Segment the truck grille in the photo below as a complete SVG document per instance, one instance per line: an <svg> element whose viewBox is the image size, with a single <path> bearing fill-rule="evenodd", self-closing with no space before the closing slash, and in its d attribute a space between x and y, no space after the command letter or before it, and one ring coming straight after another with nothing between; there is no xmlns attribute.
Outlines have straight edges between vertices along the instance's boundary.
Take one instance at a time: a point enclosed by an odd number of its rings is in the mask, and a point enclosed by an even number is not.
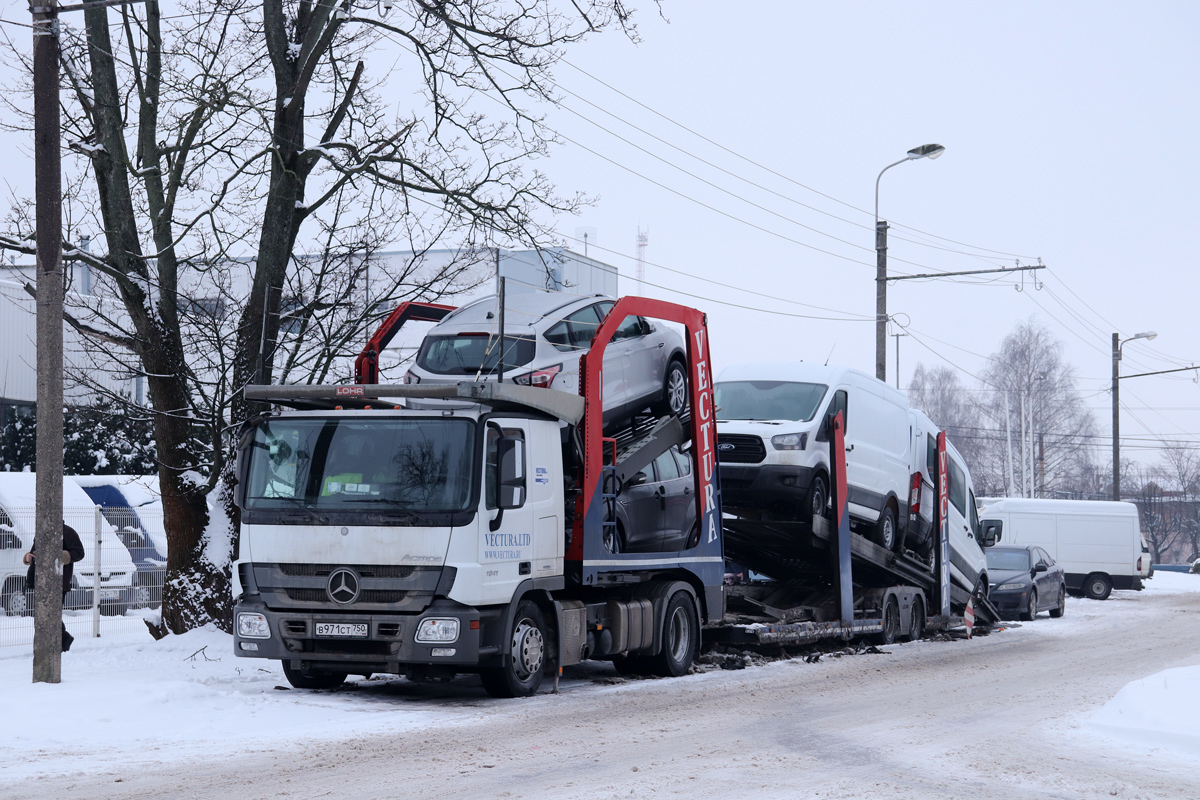
<svg viewBox="0 0 1200 800"><path fill-rule="evenodd" d="M409 578L414 572L417 567L406 565L354 565L332 564L289 564L285 563L277 565L282 573L291 577L328 577L334 569L341 567L348 567L364 578Z"/></svg>
<svg viewBox="0 0 1200 800"><path fill-rule="evenodd" d="M325 589L285 587L284 591L290 600L299 602L318 603L326 603L330 600ZM394 603L402 601L406 597L407 593L403 591L391 590L374 590L368 589L362 591L356 603Z"/></svg>
<svg viewBox="0 0 1200 800"><path fill-rule="evenodd" d="M765 459L766 451L763 441L759 436L740 434L719 434L717 452L718 460L727 463L760 463Z"/></svg>

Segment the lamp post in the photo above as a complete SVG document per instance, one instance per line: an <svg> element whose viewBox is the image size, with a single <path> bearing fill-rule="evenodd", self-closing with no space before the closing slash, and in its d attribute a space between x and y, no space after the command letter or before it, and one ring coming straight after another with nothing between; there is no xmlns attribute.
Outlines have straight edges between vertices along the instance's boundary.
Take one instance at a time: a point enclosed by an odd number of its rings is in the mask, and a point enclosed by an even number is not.
<svg viewBox="0 0 1200 800"><path fill-rule="evenodd" d="M875 220L877 263L877 297L876 354L876 377L882 381L886 381L886 332L887 314L886 291L887 266L886 262L887 240L887 222L879 220L879 185L884 172L895 166L908 161L924 158L937 159L946 149L938 144L927 144L909 150L906 157L885 167L877 178L875 190Z"/></svg>
<svg viewBox="0 0 1200 800"><path fill-rule="evenodd" d="M1119 393L1119 363L1121 359L1123 345L1129 341L1140 339L1152 340L1158 335L1153 330L1136 334L1122 341L1116 331L1112 335L1112 453L1113 465L1112 498L1114 502L1120 500Z"/></svg>

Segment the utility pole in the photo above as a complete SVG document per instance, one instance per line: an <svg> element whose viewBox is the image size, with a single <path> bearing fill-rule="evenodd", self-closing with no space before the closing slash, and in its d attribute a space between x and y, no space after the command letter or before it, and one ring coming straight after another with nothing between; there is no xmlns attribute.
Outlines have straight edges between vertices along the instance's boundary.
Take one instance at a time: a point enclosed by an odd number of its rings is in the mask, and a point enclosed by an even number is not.
<svg viewBox="0 0 1200 800"><path fill-rule="evenodd" d="M896 388L900 389L900 361L899 342L899 338L909 335L905 333L898 333L894 334L890 334L896 339Z"/></svg>
<svg viewBox="0 0 1200 800"><path fill-rule="evenodd" d="M877 285L876 312L876 378L886 382L886 342L887 312L887 237L888 223L884 220L876 220Z"/></svg>
<svg viewBox="0 0 1200 800"><path fill-rule="evenodd" d="M36 243L37 428L36 433L35 613L33 682L59 683L61 679L62 613L61 577L63 478L63 299L59 93L59 26L57 0L32 0Z"/></svg>

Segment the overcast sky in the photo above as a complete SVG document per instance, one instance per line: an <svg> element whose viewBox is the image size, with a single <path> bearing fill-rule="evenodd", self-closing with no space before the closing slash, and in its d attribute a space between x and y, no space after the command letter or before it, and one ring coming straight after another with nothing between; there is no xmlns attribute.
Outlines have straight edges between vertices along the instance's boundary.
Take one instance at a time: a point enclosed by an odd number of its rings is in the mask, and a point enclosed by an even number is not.
<svg viewBox="0 0 1200 800"><path fill-rule="evenodd" d="M638 228L648 232L644 294L686 302L708 311L717 368L741 361L790 358L848 364L874 372L874 187L879 171L917 145L940 142L944 156L896 165L881 179L880 216L893 222L889 254L892 274L982 269L1043 261L1048 268L1034 275L891 283L888 308L910 335L900 339L900 385L905 386L917 363L952 365L971 391L985 390L976 378L1013 324L1033 317L1058 336L1102 432L1110 431L1111 334L1156 330L1157 340L1126 345L1125 374L1200 364L1200 316L1197 312L1195 222L1200 216L1200 92L1200 5L1192 2L827 3L664 0L662 18L649 0L632 0L639 8L640 45L607 33L572 49L555 73L564 106L546 113L565 143L539 164L564 192L585 191L597 200L582 216L557 223L564 238L590 230L588 253L621 268L623 292L633 293ZM1191 372L1122 382L1124 455L1151 461L1155 453L1135 449L1153 436L1200 445L1200 386ZM31 184L32 162L8 158L0 163L0 179L15 185ZM25 2L0 0L0 17L27 22ZM888 382L896 383L895 338L888 337ZM397 92L397 104L412 104L411 93Z"/></svg>
<svg viewBox="0 0 1200 800"><path fill-rule="evenodd" d="M576 224L564 220L559 230L593 227L603 254L632 277L638 227L648 232L645 294L673 297L663 286L712 299L676 298L708 310L717 365L785 357L840 362L874 373L874 188L879 171L919 144L940 143L947 148L941 159L906 162L887 171L880 187L880 216L893 222L889 250L891 274L967 270L1045 262L1037 280L1012 276L892 283L888 308L911 333L900 341L900 383L905 386L917 362L957 367L969 389L1014 323L1032 317L1049 326L1062 343L1103 433L1110 432L1111 335L1156 330L1158 339L1125 346L1125 374L1200 364L1195 222L1200 215L1200 92L1200 5L1193 3L733 3L693 0L663 4L669 24L641 2L641 45L601 36L571 53L557 74L567 109L553 112L552 125L576 142L555 153L548 169L561 186L582 187L600 199ZM1153 460L1133 438L1153 434L1194 444L1200 440L1200 387L1192 372L1122 382L1124 456ZM666 267L763 294L741 292L667 271ZM888 381L895 383L895 339L889 336ZM786 314L865 319L857 322L799 319ZM774 312L733 308L714 299Z"/></svg>

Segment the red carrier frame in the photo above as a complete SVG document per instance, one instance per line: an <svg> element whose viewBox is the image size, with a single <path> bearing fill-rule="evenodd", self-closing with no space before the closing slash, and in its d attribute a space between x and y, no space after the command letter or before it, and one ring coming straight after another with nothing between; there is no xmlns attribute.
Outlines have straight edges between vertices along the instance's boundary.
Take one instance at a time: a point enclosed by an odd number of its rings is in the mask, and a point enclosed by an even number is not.
<svg viewBox="0 0 1200 800"><path fill-rule="evenodd" d="M405 323L411 321L422 321L439 322L452 311L457 310L457 306L413 301L401 303L382 323L363 348L355 362L355 384L377 384L379 376L378 358L380 353L388 344Z"/></svg>
<svg viewBox="0 0 1200 800"><path fill-rule="evenodd" d="M709 345L705 315L698 310L665 301L629 296L619 299L597 329L588 352L580 357L580 395L585 399L585 411L581 426L583 449L580 477L581 492L577 499L572 533L565 557L567 574L584 586L604 582L604 574L651 570L679 570L691 573L706 587L722 587L724 570L719 479L716 466L716 421ZM602 544L604 504L601 490L604 468L603 439L602 369L604 352L614 333L629 315L682 324L686 328L690 418L690 438L700 543L688 550L658 553L609 553Z"/></svg>

